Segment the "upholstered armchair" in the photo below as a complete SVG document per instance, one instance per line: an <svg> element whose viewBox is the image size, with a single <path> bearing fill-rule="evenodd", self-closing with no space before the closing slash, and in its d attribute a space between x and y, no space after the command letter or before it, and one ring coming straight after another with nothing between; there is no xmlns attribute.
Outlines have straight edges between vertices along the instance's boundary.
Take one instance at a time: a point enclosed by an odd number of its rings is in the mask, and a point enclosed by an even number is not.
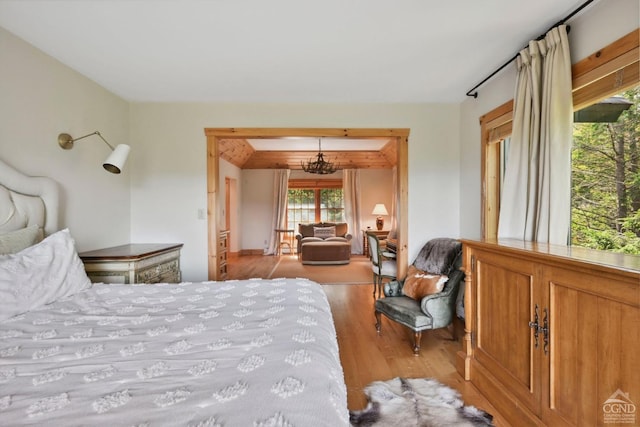
<svg viewBox="0 0 640 427"><path fill-rule="evenodd" d="M371 259L374 284L373 291L373 297L376 298L376 292L378 297L380 297L382 293L382 288L384 279L393 280L397 279L397 266L395 253L391 253L384 250L379 239L376 234L370 232L366 232L366 236L368 240L370 260Z"/></svg>
<svg viewBox="0 0 640 427"><path fill-rule="evenodd" d="M382 315L411 329L414 333L414 343L413 350L415 355L419 355L422 331L447 327L451 323L456 310L455 306L460 287L464 285L464 274L461 270L462 248L461 243L455 239L443 238L431 240L425 244L415 261L409 268L409 272L404 280L395 280L385 284L383 291L385 296L375 301L376 331L381 334L381 319Z"/></svg>

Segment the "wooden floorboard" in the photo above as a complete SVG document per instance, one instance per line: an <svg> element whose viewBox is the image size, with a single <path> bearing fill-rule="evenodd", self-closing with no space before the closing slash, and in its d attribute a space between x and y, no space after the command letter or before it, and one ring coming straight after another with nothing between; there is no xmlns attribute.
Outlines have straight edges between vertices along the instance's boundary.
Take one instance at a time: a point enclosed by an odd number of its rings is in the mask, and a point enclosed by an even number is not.
<svg viewBox="0 0 640 427"><path fill-rule="evenodd" d="M443 329L423 332L420 356L414 356L412 348L413 333L407 328L383 317L382 330L380 335L376 334L372 292L374 285L323 285L329 301L334 319L347 391L348 406L349 410L359 410L366 406L366 398L363 392L364 387L373 381L391 379L396 377L415 378L434 378L460 392L466 405L473 405L490 413L494 416L495 425L500 427L509 425L484 396L470 383L465 381L455 370L455 355L461 348L460 340L452 340L452 334L449 329ZM279 259L273 256L243 256L230 258L228 266L228 279L245 279L255 277L267 277ZM463 326L457 325L452 330L459 331Z"/></svg>

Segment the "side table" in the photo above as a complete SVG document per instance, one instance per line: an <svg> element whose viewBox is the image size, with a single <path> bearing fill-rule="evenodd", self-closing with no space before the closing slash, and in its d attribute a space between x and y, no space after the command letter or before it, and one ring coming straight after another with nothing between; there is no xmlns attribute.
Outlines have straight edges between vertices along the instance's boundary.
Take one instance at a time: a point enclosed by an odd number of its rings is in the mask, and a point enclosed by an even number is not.
<svg viewBox="0 0 640 427"><path fill-rule="evenodd" d="M180 261L180 250L184 244L129 244L79 253L79 256L83 262L88 276L92 282L117 283L122 284L145 283L177 283L181 282Z"/></svg>
<svg viewBox="0 0 640 427"><path fill-rule="evenodd" d="M294 252L293 247L293 243L294 229L275 229L276 237L276 255L278 256L282 255L282 246L284 245L289 247L289 253L291 256Z"/></svg>

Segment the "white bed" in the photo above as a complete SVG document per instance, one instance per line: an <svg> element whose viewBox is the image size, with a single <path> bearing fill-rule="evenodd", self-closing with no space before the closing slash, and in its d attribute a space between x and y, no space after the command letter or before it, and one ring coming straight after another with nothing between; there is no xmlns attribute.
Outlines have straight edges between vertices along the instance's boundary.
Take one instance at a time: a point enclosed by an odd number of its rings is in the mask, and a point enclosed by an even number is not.
<svg viewBox="0 0 640 427"><path fill-rule="evenodd" d="M4 206L9 185L14 193L35 194L45 209L38 221L49 222L42 241L13 254L0 255L0 425L7 425L246 426L349 426L344 380L331 313L324 291L317 283L304 279L285 279L143 285L89 284L68 230L55 231L58 219L49 213L56 208L55 186L47 179L21 187L28 179L0 161L0 232L5 236L25 229L30 222L16 218L29 209Z"/></svg>

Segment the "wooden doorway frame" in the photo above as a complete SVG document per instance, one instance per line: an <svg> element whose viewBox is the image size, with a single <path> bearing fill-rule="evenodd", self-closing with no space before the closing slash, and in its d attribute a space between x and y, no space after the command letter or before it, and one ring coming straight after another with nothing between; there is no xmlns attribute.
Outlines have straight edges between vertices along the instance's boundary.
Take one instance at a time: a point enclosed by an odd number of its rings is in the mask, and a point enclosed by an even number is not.
<svg viewBox="0 0 640 427"><path fill-rule="evenodd" d="M408 239L408 139L410 130L405 128L389 129L365 128L216 128L205 128L205 135L207 139L207 207L208 229L208 274L209 280L217 280L218 275L217 266L217 253L218 245L217 238L222 226L217 215L217 206L224 201L217 200L220 190L218 140L224 138L235 138L239 139L260 138L311 137L317 138L326 137L357 139L377 138L384 137L397 139L397 181L398 203L397 209L398 239L397 261L398 265L398 277L404 278L408 265L407 243Z"/></svg>

